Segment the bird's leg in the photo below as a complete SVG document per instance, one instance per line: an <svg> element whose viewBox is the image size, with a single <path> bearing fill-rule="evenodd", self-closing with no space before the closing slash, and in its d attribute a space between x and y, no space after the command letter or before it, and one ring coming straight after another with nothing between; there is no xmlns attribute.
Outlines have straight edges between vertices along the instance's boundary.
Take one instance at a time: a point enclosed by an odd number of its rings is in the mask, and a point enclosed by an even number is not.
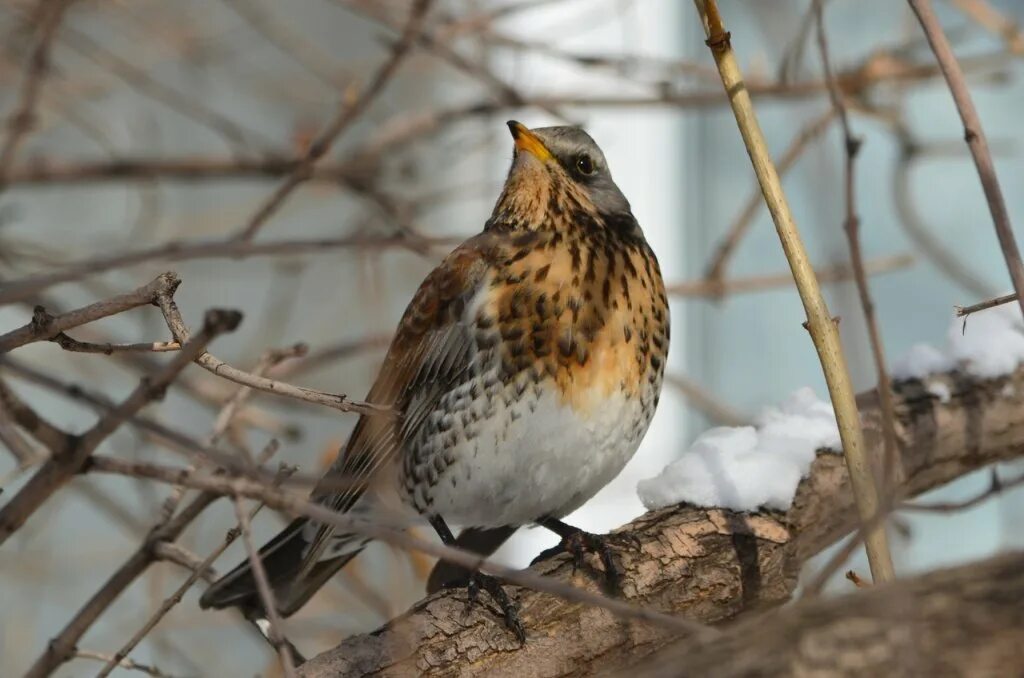
<svg viewBox="0 0 1024 678"><path fill-rule="evenodd" d="M540 561L562 553L569 553L573 559L573 572L584 565L583 556L585 552L598 554L604 568L606 583L613 593L621 593L621 574L613 559L612 543L617 542L625 543L628 539L610 535L596 535L567 524L554 517L546 516L536 520L537 524L553 532L561 537L559 544L543 551L532 561L531 565Z"/></svg>
<svg viewBox="0 0 1024 678"><path fill-rule="evenodd" d="M473 571L468 574L466 580L445 582L445 587L466 586L468 598L467 604L471 606L478 602L479 592L484 589L501 609L506 627L514 634L521 644L525 643L526 637L525 629L518 615L518 608L505 591L501 582L498 578L477 571ZM448 526L440 516L430 516L429 521L446 546L456 545L456 540Z"/></svg>

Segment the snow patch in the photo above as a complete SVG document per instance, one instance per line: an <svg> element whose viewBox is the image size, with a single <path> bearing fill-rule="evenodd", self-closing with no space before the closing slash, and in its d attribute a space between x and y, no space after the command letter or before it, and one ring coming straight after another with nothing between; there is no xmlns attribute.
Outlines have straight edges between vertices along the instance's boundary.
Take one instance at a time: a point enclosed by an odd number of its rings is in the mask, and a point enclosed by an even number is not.
<svg viewBox="0 0 1024 678"><path fill-rule="evenodd" d="M892 376L896 379L923 379L931 374L948 371L957 368L980 378L993 378L1011 373L1024 363L1024 325L1018 303L1010 303L972 314L967 319L966 328L962 319L955 318L948 330L944 347L939 349L927 344L916 344L908 353L892 365Z"/></svg>
<svg viewBox="0 0 1024 678"><path fill-rule="evenodd" d="M944 382L937 380L929 380L926 385L928 392L936 397L940 403L948 403L951 398L951 392L949 386Z"/></svg>
<svg viewBox="0 0 1024 678"><path fill-rule="evenodd" d="M738 511L752 511L762 506L784 510L790 508L799 480L807 474L818 450L824 448L837 450L841 448L837 425L831 405L818 399L811 388L805 387L795 392L778 408L767 408L759 415L756 426L713 428L701 434L681 457L664 468L658 476L639 482L637 490L641 500L649 510L685 502L699 506L726 508Z"/></svg>

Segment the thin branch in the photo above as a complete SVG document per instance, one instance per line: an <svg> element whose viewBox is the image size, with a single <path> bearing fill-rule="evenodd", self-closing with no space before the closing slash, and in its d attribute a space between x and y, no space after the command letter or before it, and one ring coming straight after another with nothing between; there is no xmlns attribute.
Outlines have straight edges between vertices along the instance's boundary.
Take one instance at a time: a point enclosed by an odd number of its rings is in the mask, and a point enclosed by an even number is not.
<svg viewBox="0 0 1024 678"><path fill-rule="evenodd" d="M238 522L259 596L267 619L268 627L265 634L278 653L282 669L286 677L291 678L295 677L295 665L290 646L283 632L283 622L277 609L277 604L262 561L252 538L250 521L241 498L235 497L233 502Z"/></svg>
<svg viewBox="0 0 1024 678"><path fill-rule="evenodd" d="M1018 300L1018 295L1014 293L1005 295L967 306L954 306L956 317L965 317L973 313L981 311Z"/></svg>
<svg viewBox="0 0 1024 678"><path fill-rule="evenodd" d="M0 381L0 407L10 414L15 422L50 451L63 449L70 444L70 435L51 423L39 414L12 391L4 382Z"/></svg>
<svg viewBox="0 0 1024 678"><path fill-rule="evenodd" d="M670 373L665 375L665 384L681 392L689 405L703 414L715 425L726 426L742 426L750 424L750 418L743 415L716 397L698 384L684 376Z"/></svg>
<svg viewBox="0 0 1024 678"><path fill-rule="evenodd" d="M252 394L252 387L243 385L234 392L222 406L216 417L212 431L205 441L205 447L214 449L229 429L233 421ZM266 351L254 368L253 377L260 378L272 367L292 357L304 355L307 350L305 344L297 344L289 349ZM164 503L162 510L163 521L169 520L178 506L184 495L184 487L177 487ZM222 465L226 468L235 468L236 464L224 464L216 457L209 457L203 461ZM198 464L193 464L192 469L198 468ZM253 460L246 460L251 466Z"/></svg>
<svg viewBox="0 0 1024 678"><path fill-rule="evenodd" d="M121 660L125 659L135 648L184 597L188 590L200 579L210 573L213 564L240 535L240 526L235 526L227 532L221 544L191 570L189 575L171 595L167 597L150 617L115 654L96 678L105 678ZM276 441L272 441L265 449L260 460L261 465L277 451ZM255 506L249 514L250 520L262 509L262 503ZM160 542L165 545L170 542Z"/></svg>
<svg viewBox="0 0 1024 678"><path fill-rule="evenodd" d="M6 176L14 161L17 152L22 142L35 124L36 109L44 81L49 71L51 50L58 28L65 13L74 0L41 0L38 4L41 17L38 39L29 59L22 82L17 106L7 121L7 134L0 151L0 192L6 185Z"/></svg>
<svg viewBox="0 0 1024 678"><path fill-rule="evenodd" d="M251 240L298 186L306 181L319 160L327 154L337 140L368 106L384 88L393 75L411 47L421 28L424 16L432 0L414 0L403 35L394 47L390 56L377 72L363 92L353 98L348 96L337 116L318 138L310 146L305 156L291 175L258 209L238 235L242 241Z"/></svg>
<svg viewBox="0 0 1024 678"><path fill-rule="evenodd" d="M790 287L795 285L791 271L729 279L717 282L707 278L668 284L665 289L670 296L716 298L738 294L764 292L779 287ZM865 271L867 275L879 275L904 269L914 264L915 260L911 254L901 254L876 258L865 262ZM833 283L846 281L854 278L855 272L847 262L817 269L815 273L820 283Z"/></svg>
<svg viewBox="0 0 1024 678"><path fill-rule="evenodd" d="M45 340L54 340L65 331L85 324L141 306L154 303L158 297L173 295L181 281L174 272L167 272L159 276L149 283L132 292L105 300L56 316L50 316L42 306L36 306L32 320L20 328L0 336L0 353L5 353L31 342Z"/></svg>
<svg viewBox="0 0 1024 678"><path fill-rule="evenodd" d="M51 457L17 494L0 509L0 546L19 529L32 514L63 485L78 472L98 446L128 419L152 401L161 398L169 383L189 364L197 357L217 335L234 330L241 321L241 314L233 311L214 310L207 313L202 330L192 339L183 343L183 348L165 368L151 378L144 378L123 402L98 420L96 424L80 436L69 437L64 445L51 450Z"/></svg>
<svg viewBox="0 0 1024 678"><path fill-rule="evenodd" d="M354 532L404 548L447 560L472 571L481 570L528 588L607 610L622 618L642 620L681 632L715 634L714 630L683 618L592 593L534 573L500 565L474 553L424 540L409 533L351 514L338 513L293 493L269 487L264 483L240 477L233 478L225 475L197 474L184 469L93 455L86 471L148 478L171 484L179 484L203 490L207 494L262 500L267 506L295 516L306 516L316 521L332 525L339 529Z"/></svg>
<svg viewBox="0 0 1024 678"><path fill-rule="evenodd" d="M857 405L837 328L822 296L769 152L727 32L724 27L715 0L695 0L711 50L749 155L777 229L783 249L792 269L807 317L807 326L818 354L834 407L844 453L850 472L862 522L867 523L877 513L880 501L873 477L861 429ZM887 581L895 578L884 529L880 526L869 532L866 540L873 574L876 580Z"/></svg>
<svg viewBox="0 0 1024 678"><path fill-rule="evenodd" d="M171 678L170 674L165 673L154 666L140 663L130 659L121 658L114 663L117 668L144 673L155 678ZM75 651L75 658L95 660L95 661L108 662L112 661L114 658L104 653L80 649Z"/></svg>
<svg viewBox="0 0 1024 678"><path fill-rule="evenodd" d="M705 269L705 278L710 282L725 284L724 277L729 260L746 234L759 210L764 203L763 196L758 185L750 195L726 234L715 247L715 253ZM813 141L820 137L830 126L836 115L835 109L831 108L806 125L796 136L781 156L777 166L780 176L784 177L795 165ZM786 274L790 281L793 276Z"/></svg>
<svg viewBox="0 0 1024 678"><path fill-rule="evenodd" d="M1022 313L1024 312L1024 265L1013 232L1005 202L998 180L985 133L965 80L964 74L933 10L930 0L908 0L911 8L917 17L938 62L953 98L964 127L965 139L975 163L992 218L996 233Z"/></svg>
<svg viewBox="0 0 1024 678"><path fill-rule="evenodd" d="M204 493L198 496L169 522L151 531L143 543L104 583L97 591L76 613L64 628L48 643L46 648L25 674L26 678L46 678L72 657L77 643L85 633L121 594L147 569L155 557L155 546L162 541L173 541L219 496Z"/></svg>
<svg viewBox="0 0 1024 678"><path fill-rule="evenodd" d="M817 571L812 579L803 588L802 597L806 598L818 596L833 576L863 543L863 532L858 529L854 534L850 535L842 546L832 554L823 566Z"/></svg>
<svg viewBox="0 0 1024 678"><path fill-rule="evenodd" d="M6 406L6 399L0 395L0 440L17 460L19 469L24 469L38 462L43 455L34 448L30 442L23 437L12 414ZM0 491L6 482L0 482Z"/></svg>
<svg viewBox="0 0 1024 678"><path fill-rule="evenodd" d="M869 286L859 234L860 224L856 200L856 159L863 141L854 135L842 93L838 87L830 60L827 36L825 31L823 13L823 0L814 0L812 8L815 18L817 41L826 79L829 84L829 94L832 106L838 115L843 135L845 154L844 172L845 176L844 189L846 215L843 227L846 236L859 298L864 315L870 345L875 364L882 419L885 448L884 464L886 484L885 492L894 480L890 475L898 472L898 440L896 426L895 402L887 366L885 350Z"/></svg>
<svg viewBox="0 0 1024 678"><path fill-rule="evenodd" d="M344 412L390 416L392 412L390 408L366 402L349 399L346 395L330 393L293 385L247 372L234 367L204 351L194 360L197 364L214 374L241 385L261 391L321 405ZM169 296L164 296L157 300L168 327L176 341L184 345L189 340L189 334L173 299Z"/></svg>
<svg viewBox="0 0 1024 678"><path fill-rule="evenodd" d="M1015 55L1020 56L1024 55L1024 33L1016 22L1005 16L993 7L991 3L986 0L950 0L952 5L973 21L983 28L1004 41L1009 51Z"/></svg>
<svg viewBox="0 0 1024 678"><path fill-rule="evenodd" d="M115 353L138 352L147 352L160 353L180 350L180 344L175 341L167 341L132 343L99 343L78 341L62 332L50 340L69 352L111 355Z"/></svg>
<svg viewBox="0 0 1024 678"><path fill-rule="evenodd" d="M911 190L911 172L916 161L921 157L920 146L913 138L908 127L900 123L894 130L901 145L901 152L896 162L893 184L893 197L900 224L919 252L930 261L944 274L955 283L976 296L984 297L993 295L990 285L976 273L952 251L944 245L928 227L916 209Z"/></svg>
<svg viewBox="0 0 1024 678"><path fill-rule="evenodd" d="M68 263L60 271L8 281L0 285L0 305L23 301L51 286L153 261L177 261L211 259L240 259L259 256L281 256L301 254L322 254L341 249L369 250L409 246L414 249L451 244L457 240L452 237L421 238L416 242L407 234L376 236L355 235L332 238L317 238L271 242L254 242L235 240L181 240L130 251L123 251Z"/></svg>
<svg viewBox="0 0 1024 678"><path fill-rule="evenodd" d="M1024 473L1008 481L1001 480L996 469L991 470L989 488L963 501L936 502L906 502L900 505L899 509L917 512L950 513L972 508L1000 494L1024 485Z"/></svg>

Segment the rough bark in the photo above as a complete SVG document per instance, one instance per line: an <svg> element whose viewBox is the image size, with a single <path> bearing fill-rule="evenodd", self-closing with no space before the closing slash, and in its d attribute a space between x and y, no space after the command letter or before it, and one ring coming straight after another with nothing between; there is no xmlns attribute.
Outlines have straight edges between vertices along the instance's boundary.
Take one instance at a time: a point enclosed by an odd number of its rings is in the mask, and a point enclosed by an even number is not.
<svg viewBox="0 0 1024 678"><path fill-rule="evenodd" d="M731 626L722 637L699 644L683 641L632 672L635 677L672 676L729 678L741 676L998 676L1019 675L1024 668L1024 552L1013 552L979 562L865 590L842 597L809 601Z"/></svg>
<svg viewBox="0 0 1024 678"><path fill-rule="evenodd" d="M619 563L623 574L625 600L707 623L721 622L747 611L778 605L790 598L803 562L857 527L857 517L845 464L838 454L820 453L798 491L792 507L786 512L739 513L682 506L650 512L618 530L638 539L637 549L620 551ZM536 676L578 676L622 669L680 639L677 633L658 626L616 618L612 613L512 586L508 592L518 601L530 639L520 648L491 610L466 610L465 591L445 591L420 601L408 613L370 634L353 637L301 666L300 675L310 678L357 675ZM941 376L952 396L944 403L916 381L897 384L897 408L903 475L896 496L910 497L994 462L1019 457L1024 449L1024 371L1005 378L982 381L957 373ZM538 572L599 592L600 580L589 568L574 573L567 557L561 556L534 566ZM860 398L867 445L877 460L883 454L880 415L873 393Z"/></svg>

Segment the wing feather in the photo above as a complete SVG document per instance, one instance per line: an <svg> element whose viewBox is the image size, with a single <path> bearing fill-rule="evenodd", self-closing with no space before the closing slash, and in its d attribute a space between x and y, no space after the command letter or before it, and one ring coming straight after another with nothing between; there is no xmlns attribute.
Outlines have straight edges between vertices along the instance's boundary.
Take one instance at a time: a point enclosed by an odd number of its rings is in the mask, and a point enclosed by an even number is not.
<svg viewBox="0 0 1024 678"><path fill-rule="evenodd" d="M475 352L473 319L467 315L469 303L485 282L488 270L501 250L501 236L486 232L467 241L453 252L425 279L405 311L376 381L367 398L370 402L389 406L402 416L361 415L347 444L313 494L314 499L342 512L350 510L363 494L378 470L394 459L408 440L412 439L435 404L471 368ZM321 558L334 533L330 526L319 525L304 558L303 571L309 571ZM346 486L341 492L335 488L338 478L344 479Z"/></svg>

